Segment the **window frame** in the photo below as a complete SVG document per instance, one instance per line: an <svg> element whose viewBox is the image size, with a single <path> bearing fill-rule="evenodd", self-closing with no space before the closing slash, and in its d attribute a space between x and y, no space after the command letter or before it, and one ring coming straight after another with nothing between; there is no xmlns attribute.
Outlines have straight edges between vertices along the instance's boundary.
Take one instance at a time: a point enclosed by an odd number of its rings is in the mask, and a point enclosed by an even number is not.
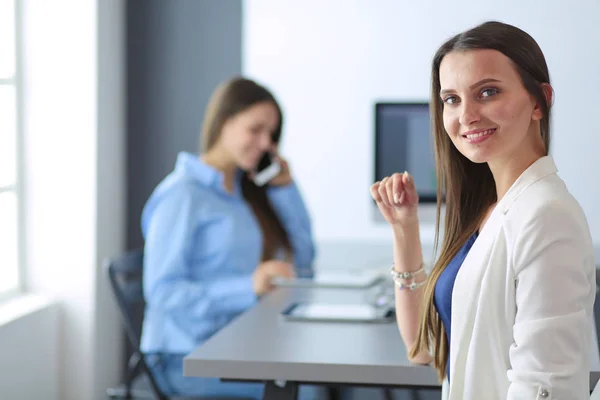
<svg viewBox="0 0 600 400"><path fill-rule="evenodd" d="M0 301L4 301L24 292L26 288L25 281L25 238L24 193L24 167L23 108L22 55L22 6L20 0L14 0L14 38L15 64L14 74L12 78L5 79L0 79L0 86L13 86L15 90L15 109L16 113L15 117L16 145L15 152L16 171L15 182L11 185L0 187L0 193L12 192L16 195L17 204L17 286L4 291L0 291Z"/></svg>

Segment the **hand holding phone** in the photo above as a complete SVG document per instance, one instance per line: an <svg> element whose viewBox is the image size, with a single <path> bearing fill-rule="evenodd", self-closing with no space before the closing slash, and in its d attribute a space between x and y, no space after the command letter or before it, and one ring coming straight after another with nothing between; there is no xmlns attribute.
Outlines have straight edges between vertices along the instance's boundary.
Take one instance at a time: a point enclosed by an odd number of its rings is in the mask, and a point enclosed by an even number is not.
<svg viewBox="0 0 600 400"><path fill-rule="evenodd" d="M291 183L292 179L289 167L288 162L274 152L271 152L264 155L257 167L257 172L250 174L250 179L252 179L257 186L262 186L268 183L271 186L285 186Z"/></svg>
<svg viewBox="0 0 600 400"><path fill-rule="evenodd" d="M271 153L266 153L259 162L257 168L257 172L254 174L253 179L254 183L258 186L263 186L272 180L280 174L281 170L281 165L278 159Z"/></svg>

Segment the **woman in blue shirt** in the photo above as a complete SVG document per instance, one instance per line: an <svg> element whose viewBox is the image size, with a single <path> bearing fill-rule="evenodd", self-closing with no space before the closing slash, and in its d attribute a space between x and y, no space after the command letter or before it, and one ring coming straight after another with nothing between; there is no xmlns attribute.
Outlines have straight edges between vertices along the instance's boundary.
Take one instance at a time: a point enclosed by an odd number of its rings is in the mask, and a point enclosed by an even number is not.
<svg viewBox="0 0 600 400"><path fill-rule="evenodd" d="M279 157L281 172L266 185L259 188L251 179L261 158L268 152L276 154L282 128L282 112L273 95L265 88L250 80L237 78L223 84L215 91L208 105L202 129L202 157L187 153L179 154L174 171L161 182L149 198L142 215L142 229L145 240L144 275L144 295L147 302L141 344L142 351L149 356L151 367L162 389L169 395L198 396L216 395L262 397L263 384L225 383L213 378L184 378L182 371L183 357L240 314L254 305L258 297L270 291L272 278L311 274L311 266L315 253L309 217L299 192L291 177L287 163Z"/></svg>

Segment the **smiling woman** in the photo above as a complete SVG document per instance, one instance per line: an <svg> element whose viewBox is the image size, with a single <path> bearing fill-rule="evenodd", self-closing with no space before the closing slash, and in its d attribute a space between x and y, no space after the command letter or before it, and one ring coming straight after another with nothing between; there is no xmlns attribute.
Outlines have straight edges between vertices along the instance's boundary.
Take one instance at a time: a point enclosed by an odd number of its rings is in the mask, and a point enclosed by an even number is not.
<svg viewBox="0 0 600 400"><path fill-rule="evenodd" d="M446 193L444 235L439 256L429 276L424 276L416 210L419 201L413 180L407 172L387 177L372 186L371 193L384 217L393 226L396 294L398 325L413 362L433 365L444 382L449 400L497 400L533 398L554 399L583 399L589 397L590 355L592 351L591 327L596 284L593 248L587 221L581 208L557 174L557 168L548 153L550 138L549 125L553 94L545 57L533 38L519 28L499 22L487 22L457 35L442 45L433 57L430 101L439 193ZM439 238L441 203L438 199L438 225L435 237Z"/></svg>
<svg viewBox="0 0 600 400"><path fill-rule="evenodd" d="M455 147L470 160L477 163L488 162L505 164L511 158L521 158L519 154L526 154L530 152L536 157L546 154L546 146L541 135L534 133L540 131L539 122L543 117L542 109L536 103L536 98L525 89L511 59L497 50L484 49L476 51L453 52L444 57L439 69L441 90L440 95L444 105L443 119L444 127ZM551 89L546 92L546 102L551 103ZM550 88L549 83L545 83L544 88ZM524 161L529 162L525 156Z"/></svg>

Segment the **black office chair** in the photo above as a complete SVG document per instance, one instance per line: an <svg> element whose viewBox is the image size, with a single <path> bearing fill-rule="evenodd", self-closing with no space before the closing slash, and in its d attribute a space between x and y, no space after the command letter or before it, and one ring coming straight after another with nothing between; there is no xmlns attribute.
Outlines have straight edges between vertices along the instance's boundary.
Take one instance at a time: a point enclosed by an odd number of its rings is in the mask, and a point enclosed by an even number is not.
<svg viewBox="0 0 600 400"><path fill-rule="evenodd" d="M227 400L223 397L204 397L200 398L178 397L168 397L161 390L157 384L143 354L140 350L140 341L145 303L142 287L143 261L143 250L134 250L113 259L105 260L104 267L108 273L110 283L118 304L127 337L132 347L132 354L129 360L124 383L119 388L111 388L107 390L108 396L113 399L135 399L139 398L161 400ZM142 390L132 389L134 380L141 376L145 377L149 387Z"/></svg>

